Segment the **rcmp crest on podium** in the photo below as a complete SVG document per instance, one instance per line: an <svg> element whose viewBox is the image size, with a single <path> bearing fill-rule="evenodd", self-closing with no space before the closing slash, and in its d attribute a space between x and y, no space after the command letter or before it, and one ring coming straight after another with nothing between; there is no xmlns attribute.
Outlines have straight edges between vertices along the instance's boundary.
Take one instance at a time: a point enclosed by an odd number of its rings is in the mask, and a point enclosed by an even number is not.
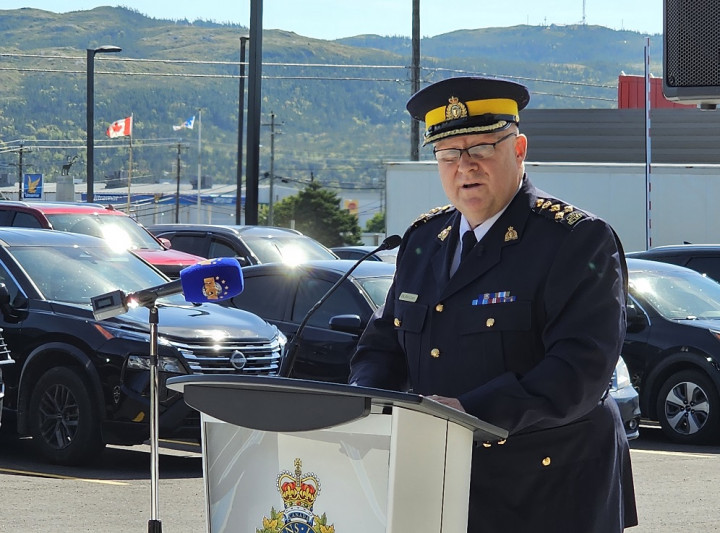
<svg viewBox="0 0 720 533"><path fill-rule="evenodd" d="M316 515L313 510L315 502L320 492L320 481L314 473L302 473L302 459L296 458L294 462L295 471L291 472L286 470L279 473L277 479L277 487L283 501L283 509L277 512L274 507L271 508L270 517L263 517L263 528L256 529L256 533L335 533L334 524L327 525L327 518L324 513L320 516Z"/></svg>

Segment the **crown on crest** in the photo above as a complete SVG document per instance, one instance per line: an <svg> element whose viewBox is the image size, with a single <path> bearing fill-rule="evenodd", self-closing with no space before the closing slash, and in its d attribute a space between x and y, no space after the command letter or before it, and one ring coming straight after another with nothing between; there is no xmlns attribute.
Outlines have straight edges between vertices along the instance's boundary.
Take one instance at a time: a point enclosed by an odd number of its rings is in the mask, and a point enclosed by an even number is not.
<svg viewBox="0 0 720 533"><path fill-rule="evenodd" d="M277 487L286 508L304 508L311 512L320 490L320 483L316 475L312 473L303 474L301 469L302 463L301 459L297 458L294 460L295 469L294 473L288 471L284 471L279 474L277 480Z"/></svg>

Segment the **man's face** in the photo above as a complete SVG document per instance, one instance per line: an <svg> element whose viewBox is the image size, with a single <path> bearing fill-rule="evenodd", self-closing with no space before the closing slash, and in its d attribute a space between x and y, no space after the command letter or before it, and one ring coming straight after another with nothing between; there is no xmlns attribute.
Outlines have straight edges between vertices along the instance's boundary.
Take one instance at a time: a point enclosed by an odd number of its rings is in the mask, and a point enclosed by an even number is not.
<svg viewBox="0 0 720 533"><path fill-rule="evenodd" d="M473 157L467 152L462 152L459 160L452 162L443 161L443 157L438 157L438 166L443 188L449 200L466 218L473 228L490 218L507 205L517 191L523 175L523 163L526 154L527 140L525 136L518 133L516 128L512 127L507 130L485 134L462 135L440 140L435 143L435 152L447 149L464 149L483 144L497 143L491 156L482 158ZM487 147L481 150L488 151Z"/></svg>

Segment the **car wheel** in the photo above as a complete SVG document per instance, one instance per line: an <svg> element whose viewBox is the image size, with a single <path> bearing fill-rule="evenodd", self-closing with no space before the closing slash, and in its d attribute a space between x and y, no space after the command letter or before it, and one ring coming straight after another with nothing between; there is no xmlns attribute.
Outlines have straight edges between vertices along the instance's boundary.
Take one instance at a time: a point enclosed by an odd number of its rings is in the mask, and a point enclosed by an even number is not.
<svg viewBox="0 0 720 533"><path fill-rule="evenodd" d="M104 446L101 435L99 418L89 393L90 387L80 375L66 367L56 367L48 371L38 380L31 397L29 409L29 427L34 446L41 456L50 462L66 465L74 465L89 461L98 455Z"/></svg>
<svg viewBox="0 0 720 533"><path fill-rule="evenodd" d="M713 440L718 431L718 421L720 417L720 396L713 382L702 372L695 370L686 370L670 376L660 388L657 400L657 411L660 424L664 433L674 442L689 444L704 443Z"/></svg>

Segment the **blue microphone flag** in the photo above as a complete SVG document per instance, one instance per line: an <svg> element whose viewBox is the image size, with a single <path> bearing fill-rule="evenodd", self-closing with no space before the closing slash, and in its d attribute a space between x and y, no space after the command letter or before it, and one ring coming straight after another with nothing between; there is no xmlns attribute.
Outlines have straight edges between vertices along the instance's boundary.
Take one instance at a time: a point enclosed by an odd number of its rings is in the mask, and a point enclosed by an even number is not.
<svg viewBox="0 0 720 533"><path fill-rule="evenodd" d="M192 303L216 302L234 297L242 292L244 288L244 282L240 265L235 258L224 257L206 260L180 270L180 279L185 300Z"/></svg>

